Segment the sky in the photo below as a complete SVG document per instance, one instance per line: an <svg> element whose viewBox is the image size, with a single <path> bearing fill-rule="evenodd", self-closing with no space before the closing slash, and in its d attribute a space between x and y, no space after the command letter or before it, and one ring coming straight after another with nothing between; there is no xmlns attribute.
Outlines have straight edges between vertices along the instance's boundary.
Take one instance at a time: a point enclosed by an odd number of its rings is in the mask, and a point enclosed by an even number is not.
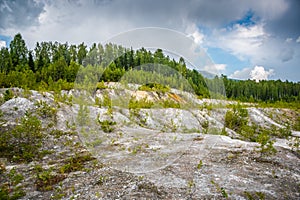
<svg viewBox="0 0 300 200"><path fill-rule="evenodd" d="M213 69L207 65L204 69L209 72L226 74L229 78L240 79L253 79L257 81L267 79L279 79L300 82L300 0L265 0L261 1L249 0L216 0L212 1L200 0L66 0L0 0L0 47L9 47L9 43L16 33L21 33L29 48L34 48L36 42L49 41L67 42L71 44L78 44L84 42L89 45L106 41L115 36L131 30L147 27L157 27L176 31L185 35L206 52L206 53L217 66ZM181 44L174 41L173 46Z"/></svg>

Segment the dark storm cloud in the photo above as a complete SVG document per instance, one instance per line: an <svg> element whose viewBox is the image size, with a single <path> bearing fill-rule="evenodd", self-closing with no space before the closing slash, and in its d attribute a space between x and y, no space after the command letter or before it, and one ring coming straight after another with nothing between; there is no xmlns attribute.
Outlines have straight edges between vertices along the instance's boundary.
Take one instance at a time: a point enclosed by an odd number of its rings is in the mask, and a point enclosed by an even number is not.
<svg viewBox="0 0 300 200"><path fill-rule="evenodd" d="M292 37L296 40L300 35L300 1L298 0L289 0L288 2L289 6L287 11L280 17L276 19L272 20L268 23L266 25L266 30L272 33L276 33L277 36L286 37Z"/></svg>
<svg viewBox="0 0 300 200"><path fill-rule="evenodd" d="M5 29L19 27L26 27L34 25L38 23L38 18L41 12L43 12L44 4L42 3L37 3L36 1L32 0L0 0L0 29Z"/></svg>

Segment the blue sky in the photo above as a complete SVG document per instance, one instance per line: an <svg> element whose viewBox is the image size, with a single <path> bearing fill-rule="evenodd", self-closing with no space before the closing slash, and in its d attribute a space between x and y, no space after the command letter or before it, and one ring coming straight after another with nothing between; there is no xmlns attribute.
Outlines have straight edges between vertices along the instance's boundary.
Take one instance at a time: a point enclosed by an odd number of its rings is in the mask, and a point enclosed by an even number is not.
<svg viewBox="0 0 300 200"><path fill-rule="evenodd" d="M299 81L300 77L300 0L272 0L256 1L222 0L216 1L194 0L185 1L181 0L149 1L127 0L87 0L62 1L56 0L50 1L42 0L38 1L32 0L16 1L0 0L0 46L8 45L10 40L16 33L20 32L26 41L29 48L33 48L37 41L53 41L73 43L78 44L84 41L87 45L105 41L116 35L129 30L146 27L160 27L180 32L192 39L197 46L203 48L215 64L214 70L211 66L203 67L208 71L225 74L230 77L240 79L277 79ZM173 41L172 45L180 47L180 42ZM160 38L159 34L154 37Z"/></svg>

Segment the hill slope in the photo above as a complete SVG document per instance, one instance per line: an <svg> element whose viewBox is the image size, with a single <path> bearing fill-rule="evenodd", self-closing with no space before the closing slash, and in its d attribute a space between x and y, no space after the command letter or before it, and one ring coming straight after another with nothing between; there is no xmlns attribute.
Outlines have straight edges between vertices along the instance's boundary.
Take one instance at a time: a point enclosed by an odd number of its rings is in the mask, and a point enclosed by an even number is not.
<svg viewBox="0 0 300 200"><path fill-rule="evenodd" d="M237 199L263 198L270 199L296 199L300 197L299 188L300 181L299 154L295 141L299 138L299 132L293 131L291 136L285 138L284 131L288 131L287 122L296 120L300 116L298 112L288 109L262 108L256 107L252 104L242 105L248 111L247 122L252 129L255 123L261 132L266 130L270 137L268 141L273 141L277 153L268 155L259 142L251 142L256 135L249 137L235 128L225 127L227 111L235 109L237 102L231 101L207 99L198 99L193 95L174 90L168 92L150 91L143 91L130 88L122 88L119 84L109 83L105 89L98 90L92 95L83 95L84 99L78 98L82 92L73 90L62 91L60 95L48 92L26 91L16 88L12 89L15 98L3 102L0 108L3 114L0 126L1 134L10 133L15 136L6 144L2 140L1 147L25 143L22 135L28 132L29 136L39 125L33 124L35 117L40 121L41 145L32 157L27 157L19 146L13 147L16 154L12 155L3 150L0 157L7 157L1 159L1 196L7 193L26 199L71 199L121 199L145 198L156 199L220 199L224 198ZM4 98L5 89L0 91Z"/></svg>

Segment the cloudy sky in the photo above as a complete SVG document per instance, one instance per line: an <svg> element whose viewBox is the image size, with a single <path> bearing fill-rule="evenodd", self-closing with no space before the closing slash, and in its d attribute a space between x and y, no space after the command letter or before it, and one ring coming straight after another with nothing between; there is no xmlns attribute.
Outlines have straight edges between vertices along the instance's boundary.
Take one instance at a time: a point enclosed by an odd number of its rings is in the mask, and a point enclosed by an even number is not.
<svg viewBox="0 0 300 200"><path fill-rule="evenodd" d="M170 29L183 33L188 37L193 39L195 43L205 50L215 64L219 72L238 79L278 79L296 81L300 81L300 0L265 0L261 1L249 0L242 1L238 0L217 0L213 1L199 0L109 0L6 0L0 0L0 46L8 46L10 41L16 33L20 32L30 48L33 48L37 41L53 41L73 43L77 44L83 41L88 45L105 41L116 35L133 29L147 27L158 27ZM210 66L205 69L210 72Z"/></svg>

